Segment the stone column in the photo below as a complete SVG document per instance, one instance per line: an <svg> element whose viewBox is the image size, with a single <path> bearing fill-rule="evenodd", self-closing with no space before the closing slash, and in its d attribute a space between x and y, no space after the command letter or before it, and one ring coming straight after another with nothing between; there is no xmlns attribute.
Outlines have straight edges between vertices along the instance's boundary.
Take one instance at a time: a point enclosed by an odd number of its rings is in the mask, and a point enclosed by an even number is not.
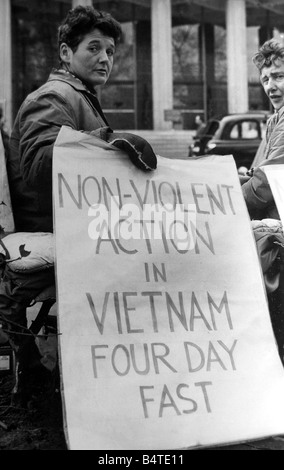
<svg viewBox="0 0 284 470"><path fill-rule="evenodd" d="M173 109L173 82L172 59L172 37L171 14L171 0L152 0L151 5L151 15L152 59L152 85L153 107L153 120L154 130L166 130L172 128L172 121L165 121L164 111Z"/></svg>
<svg viewBox="0 0 284 470"><path fill-rule="evenodd" d="M207 23L202 23L199 27L199 60L201 68L203 85L203 104L204 114L203 118L206 122L212 115L216 114L214 108L214 98L213 93L215 81L215 42L214 25Z"/></svg>
<svg viewBox="0 0 284 470"><path fill-rule="evenodd" d="M245 0L227 0L226 9L227 52L227 64L228 96L228 109L229 113L238 113L248 111L248 82L247 59L246 28L246 4Z"/></svg>
<svg viewBox="0 0 284 470"><path fill-rule="evenodd" d="M10 132L12 125L12 61L11 38L11 0L0 0L0 45L1 43L0 52L0 104L3 109L6 127Z"/></svg>
<svg viewBox="0 0 284 470"><path fill-rule="evenodd" d="M137 77L136 90L136 99L137 107L136 111L137 115L137 129L153 129L152 89L152 74L151 45L151 26L150 21L138 21L136 24L136 73Z"/></svg>

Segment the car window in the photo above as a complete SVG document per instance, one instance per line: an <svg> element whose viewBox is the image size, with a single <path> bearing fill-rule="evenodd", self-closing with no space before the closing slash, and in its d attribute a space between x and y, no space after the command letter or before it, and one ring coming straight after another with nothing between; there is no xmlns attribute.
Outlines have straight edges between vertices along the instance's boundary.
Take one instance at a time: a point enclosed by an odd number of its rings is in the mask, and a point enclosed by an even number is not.
<svg viewBox="0 0 284 470"><path fill-rule="evenodd" d="M241 128L240 123L236 123L238 124L233 125L228 135L228 138L231 139L239 139L241 136Z"/></svg>
<svg viewBox="0 0 284 470"><path fill-rule="evenodd" d="M245 121L241 121L234 124L231 128L229 132L228 138L231 139L261 139L262 132L261 131L261 127L259 122L254 120L247 120Z"/></svg>
<svg viewBox="0 0 284 470"><path fill-rule="evenodd" d="M253 121L245 122L245 120L242 124L242 137L246 139L256 139L260 136L259 131L259 126L257 122Z"/></svg>

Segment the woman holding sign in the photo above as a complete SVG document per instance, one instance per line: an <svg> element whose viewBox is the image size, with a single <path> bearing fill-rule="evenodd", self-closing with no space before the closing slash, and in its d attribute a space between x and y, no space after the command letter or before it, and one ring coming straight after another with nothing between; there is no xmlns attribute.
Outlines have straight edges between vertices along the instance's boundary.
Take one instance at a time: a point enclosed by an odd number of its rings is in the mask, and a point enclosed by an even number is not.
<svg viewBox="0 0 284 470"><path fill-rule="evenodd" d="M243 193L252 222L260 260L262 266L270 307L271 318L278 344L281 358L284 364L284 322L283 317L284 295L284 268L283 264L284 256L283 244L284 240L283 229L272 191L263 167L284 164L284 46L273 39L265 42L253 58L254 62L260 73L260 82L274 109L274 113L267 122L266 141L262 160L255 169L250 170L249 174L250 178L242 186Z"/></svg>
<svg viewBox="0 0 284 470"><path fill-rule="evenodd" d="M274 109L274 113L267 122L266 138L266 144L263 155L263 159L256 168L250 170L249 173L250 178L242 186L244 196L251 218L256 219L272 218L279 219L279 215L275 203L267 178L261 167L268 165L280 164L284 164L284 57L284 46L273 39L265 42L253 58L253 60L260 73L260 82Z"/></svg>
<svg viewBox="0 0 284 470"><path fill-rule="evenodd" d="M75 130L90 133L116 146L125 151L135 166L144 171L154 170L156 166L156 157L149 143L144 139L136 135L124 133L115 133L109 126L96 95L96 87L106 84L112 70L115 53L121 34L121 26L110 14L96 10L92 7L79 6L69 11L58 32L58 43L60 62L59 68L52 71L46 83L27 97L23 103L17 115L10 139L10 153L7 163L7 167L16 232L53 232L52 207L52 169L53 149L58 133L63 125ZM0 287L0 310L3 324L6 328L13 324L13 330L26 325L26 306L46 287L54 283L54 267L38 271L13 272L6 262ZM13 344L19 358L24 357L21 350L22 336L13 333ZM29 253L25 248L19 234L20 260L28 259ZM22 366L23 372L29 365L27 360Z"/></svg>

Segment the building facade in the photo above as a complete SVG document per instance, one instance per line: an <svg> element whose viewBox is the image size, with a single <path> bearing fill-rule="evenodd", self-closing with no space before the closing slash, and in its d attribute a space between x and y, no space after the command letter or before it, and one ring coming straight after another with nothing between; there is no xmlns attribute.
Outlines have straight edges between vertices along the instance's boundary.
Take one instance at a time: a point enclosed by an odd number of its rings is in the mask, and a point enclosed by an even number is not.
<svg viewBox="0 0 284 470"><path fill-rule="evenodd" d="M104 109L112 127L118 129L152 129L157 130L180 129L193 129L196 115L201 115L205 120L213 115L230 112L242 112L250 110L269 110L269 104L259 83L258 74L251 61L251 57L265 39L275 36L282 40L281 30L284 25L284 0L82 0L0 0L1 45L0 54L0 104L4 111L7 126L9 130L20 105L26 95L41 85L46 79L52 68L58 66L57 47L57 28L69 9L79 4L88 5L110 12L123 26L123 39L116 55L114 68L107 85L98 91Z"/></svg>

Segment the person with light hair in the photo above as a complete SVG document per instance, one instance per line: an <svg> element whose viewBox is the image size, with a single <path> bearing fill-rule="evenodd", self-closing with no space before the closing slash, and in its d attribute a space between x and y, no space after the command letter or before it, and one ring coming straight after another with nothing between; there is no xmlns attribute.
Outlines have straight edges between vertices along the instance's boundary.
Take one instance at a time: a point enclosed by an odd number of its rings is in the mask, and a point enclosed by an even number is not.
<svg viewBox="0 0 284 470"><path fill-rule="evenodd" d="M263 159L258 163L257 167L251 169L249 173L249 179L241 186L249 214L252 220L252 226L259 258L262 269L267 293L271 320L278 347L280 357L284 366L284 323L283 319L284 297L284 243L283 228L271 188L263 167L270 165L284 165L284 46L272 38L265 42L254 56L253 61L260 73L260 82L274 109L274 113L267 122Z"/></svg>
<svg viewBox="0 0 284 470"><path fill-rule="evenodd" d="M284 164L284 46L272 38L264 43L253 57L253 61L259 71L261 84L274 109L274 114L268 119L267 124L264 149L263 158L256 168L250 170L248 176L247 181L242 184L242 190L251 219L259 219L270 218L279 219L279 215L269 183L265 174L261 167L268 165Z"/></svg>

